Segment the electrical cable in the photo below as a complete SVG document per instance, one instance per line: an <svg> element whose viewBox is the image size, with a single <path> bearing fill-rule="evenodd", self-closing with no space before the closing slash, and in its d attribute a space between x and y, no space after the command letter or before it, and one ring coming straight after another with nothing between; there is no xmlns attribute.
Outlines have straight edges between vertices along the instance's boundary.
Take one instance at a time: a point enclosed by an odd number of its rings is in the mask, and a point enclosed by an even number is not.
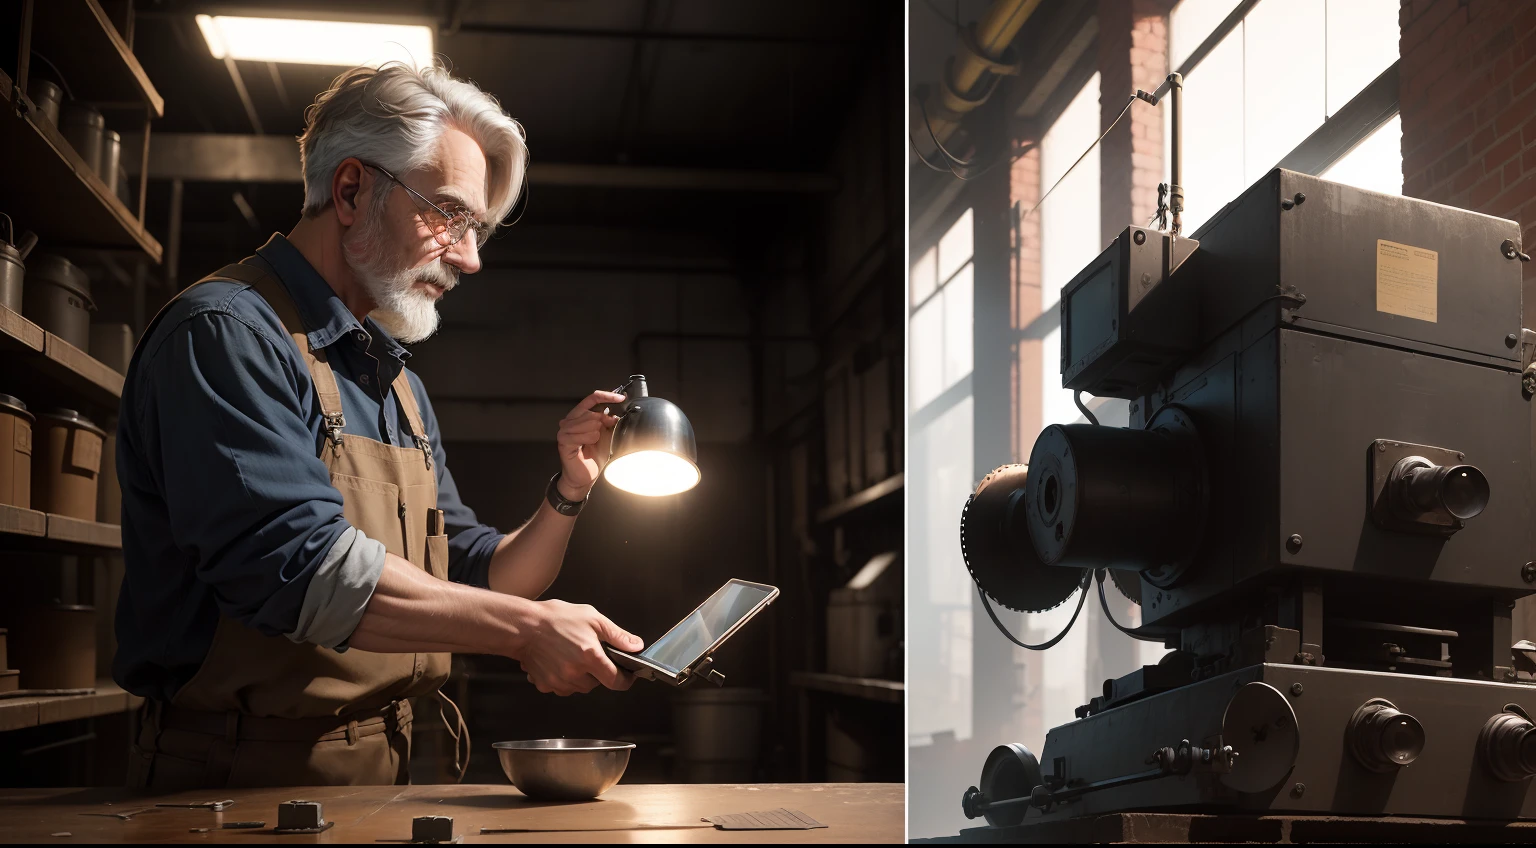
<svg viewBox="0 0 1536 848"><path fill-rule="evenodd" d="M1100 423L1095 414L1086 407L1081 398L1082 394L1082 390L1075 390L1073 398L1075 404L1089 423L1096 426Z"/></svg>
<svg viewBox="0 0 1536 848"><path fill-rule="evenodd" d="M919 159L928 167L936 171L947 172L959 180L970 181L979 178L1005 162L1011 165L1038 146L1032 143L1011 156L1000 156L981 170L968 174L963 174L955 170L955 165L965 169L974 165L974 161L957 158L939 143L932 129L925 105L919 97L918 103L924 126L937 151L946 160L946 167L935 166L909 136L909 142Z"/></svg>
<svg viewBox="0 0 1536 848"><path fill-rule="evenodd" d="M1072 628L1082 610L1088 594L1088 584L1092 578L1092 572L1085 572L1079 587L1079 600L1077 606L1068 622L1056 636L1046 642L1036 645L1024 643L1007 630L994 612L986 594L978 584L977 588L982 604L989 617L1000 632L1013 644L1031 651L1043 651L1052 647L1062 640Z"/></svg>
<svg viewBox="0 0 1536 848"><path fill-rule="evenodd" d="M1128 628L1120 624L1115 618L1107 602L1104 586L1107 569L1100 568L1095 571L1097 582L1097 591L1102 608L1108 621L1118 630L1131 638L1143 641L1162 643L1173 633L1154 635L1148 631L1144 631L1139 628Z"/></svg>
<svg viewBox="0 0 1536 848"><path fill-rule="evenodd" d="M1025 220L1036 211L1054 191L1088 155L1115 127L1124 117L1135 102L1139 99L1136 95L1132 95L1121 112L1110 125L1084 152L1025 215L1021 220Z"/></svg>

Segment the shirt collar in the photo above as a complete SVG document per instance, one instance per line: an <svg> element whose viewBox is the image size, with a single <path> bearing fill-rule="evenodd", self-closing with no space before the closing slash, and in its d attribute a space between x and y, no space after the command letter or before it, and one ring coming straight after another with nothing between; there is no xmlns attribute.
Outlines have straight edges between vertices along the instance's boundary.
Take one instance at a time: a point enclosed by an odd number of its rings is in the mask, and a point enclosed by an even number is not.
<svg viewBox="0 0 1536 848"><path fill-rule="evenodd" d="M370 317L361 322L350 312L329 284L294 245L281 234L274 234L266 244L256 250L256 255L266 262L284 285L293 300L307 331L305 335L313 349L325 348L351 333L365 331L382 342L385 351L403 362L412 355Z"/></svg>

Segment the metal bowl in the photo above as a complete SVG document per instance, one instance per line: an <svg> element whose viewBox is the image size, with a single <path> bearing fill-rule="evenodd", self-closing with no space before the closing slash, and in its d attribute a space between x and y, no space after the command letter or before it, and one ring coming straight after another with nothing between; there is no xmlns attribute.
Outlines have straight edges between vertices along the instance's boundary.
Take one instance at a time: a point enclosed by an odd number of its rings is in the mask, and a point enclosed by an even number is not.
<svg viewBox="0 0 1536 848"><path fill-rule="evenodd" d="M594 799L618 783L627 767L633 743L607 740L560 738L494 743L503 771L516 788L528 797L541 800L576 801Z"/></svg>

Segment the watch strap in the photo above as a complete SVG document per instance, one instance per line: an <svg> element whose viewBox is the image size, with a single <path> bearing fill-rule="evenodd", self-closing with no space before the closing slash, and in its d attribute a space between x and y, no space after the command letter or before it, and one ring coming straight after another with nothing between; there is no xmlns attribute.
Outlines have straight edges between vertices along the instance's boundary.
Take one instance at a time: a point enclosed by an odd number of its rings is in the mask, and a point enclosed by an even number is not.
<svg viewBox="0 0 1536 848"><path fill-rule="evenodd" d="M546 499L552 508L559 514L574 517L580 513L585 501L573 501L566 498L560 493L557 485L561 477L559 472L550 479L546 492Z"/></svg>

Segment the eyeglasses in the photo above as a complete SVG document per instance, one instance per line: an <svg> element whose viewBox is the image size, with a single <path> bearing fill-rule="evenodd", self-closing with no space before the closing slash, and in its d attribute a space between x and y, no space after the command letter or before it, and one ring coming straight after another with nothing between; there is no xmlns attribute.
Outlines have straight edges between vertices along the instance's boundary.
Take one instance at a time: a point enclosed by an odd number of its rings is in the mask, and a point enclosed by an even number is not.
<svg viewBox="0 0 1536 848"><path fill-rule="evenodd" d="M367 162L361 162L366 167L373 168L427 206L432 211L423 210L423 219L433 234L434 240L441 246L451 246L458 243L472 228L476 236L476 244L484 245L492 226L477 220L465 209L455 206L444 209L410 187L383 167Z"/></svg>

